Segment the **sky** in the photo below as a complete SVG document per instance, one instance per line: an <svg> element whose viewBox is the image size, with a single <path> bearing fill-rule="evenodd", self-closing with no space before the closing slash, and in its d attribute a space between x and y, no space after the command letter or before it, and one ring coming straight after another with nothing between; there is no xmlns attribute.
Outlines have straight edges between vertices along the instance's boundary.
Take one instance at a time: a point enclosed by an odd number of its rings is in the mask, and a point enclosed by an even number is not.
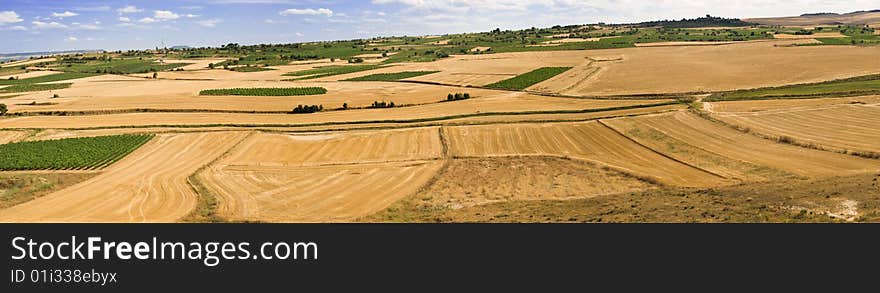
<svg viewBox="0 0 880 293"><path fill-rule="evenodd" d="M367 38L381 36L424 35L488 31L495 28L510 29L604 22L609 23L626 23L653 20L691 18L707 15L742 18L799 15L805 13L828 12L843 13L862 10L880 9L880 1L874 0L583 0L373 0L352 1L332 0L178 0L123 1L0 0L0 53L50 51L84 49L124 50L153 48L157 46L216 46L229 43L249 44L270 43L286 43Z"/></svg>

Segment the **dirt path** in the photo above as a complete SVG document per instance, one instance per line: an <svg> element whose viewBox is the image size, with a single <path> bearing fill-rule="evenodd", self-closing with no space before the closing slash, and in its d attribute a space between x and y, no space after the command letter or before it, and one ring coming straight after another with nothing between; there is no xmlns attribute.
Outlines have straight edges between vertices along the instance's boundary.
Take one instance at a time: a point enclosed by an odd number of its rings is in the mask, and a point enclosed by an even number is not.
<svg viewBox="0 0 880 293"><path fill-rule="evenodd" d="M211 161L245 137L246 132L218 132L212 133L174 134L160 135L144 146L108 169L102 174L89 180L29 202L0 211L0 222L173 222L186 215L196 206L197 196L186 182L186 178L201 166Z"/></svg>

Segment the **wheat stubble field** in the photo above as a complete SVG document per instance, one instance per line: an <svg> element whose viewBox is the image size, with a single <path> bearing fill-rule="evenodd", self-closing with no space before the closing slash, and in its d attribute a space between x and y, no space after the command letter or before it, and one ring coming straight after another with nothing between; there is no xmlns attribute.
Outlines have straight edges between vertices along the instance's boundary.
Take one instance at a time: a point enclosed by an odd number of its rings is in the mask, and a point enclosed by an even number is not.
<svg viewBox="0 0 880 293"><path fill-rule="evenodd" d="M116 53L56 57L19 62L0 78L0 101L6 110L0 118L0 150L34 146L36 155L9 154L3 163L28 162L70 145L70 162L95 161L88 168L62 163L38 169L0 171L0 222L876 222L880 219L880 51L873 29L849 22L813 32L808 18L755 19L743 26L693 29L663 29L650 26L575 26L528 32L539 37L508 43L510 32L449 35L439 38L376 38L367 42L345 41L302 45L319 54L295 60L261 50L205 48L201 51L139 50L139 59ZM149 141L131 149L102 155L95 150L116 147L113 139L86 144L75 139L135 135ZM278 50L301 50L277 44ZM846 16L853 21L874 18Z"/></svg>

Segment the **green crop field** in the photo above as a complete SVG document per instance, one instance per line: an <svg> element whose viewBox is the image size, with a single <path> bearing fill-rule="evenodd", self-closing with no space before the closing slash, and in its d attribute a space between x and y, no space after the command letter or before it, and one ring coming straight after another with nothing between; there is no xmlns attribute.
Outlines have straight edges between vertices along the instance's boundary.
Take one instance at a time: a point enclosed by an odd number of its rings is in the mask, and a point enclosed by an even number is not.
<svg viewBox="0 0 880 293"><path fill-rule="evenodd" d="M299 87L297 88L241 88L219 89L202 90L199 95L208 96L292 96L315 95L327 94L327 89L320 87Z"/></svg>
<svg viewBox="0 0 880 293"><path fill-rule="evenodd" d="M71 72L69 73L60 73L49 75L37 77L22 79L14 79L12 80L8 79L0 80L0 85L27 84L31 84L52 82L59 81L75 79L89 77L98 75L93 73L83 73Z"/></svg>
<svg viewBox="0 0 880 293"><path fill-rule="evenodd" d="M300 77L291 80L303 80L319 78L352 73L382 68L387 66L373 65L352 65L350 66L336 65L334 66L328 66L307 70L288 73L284 74L284 76L295 76Z"/></svg>
<svg viewBox="0 0 880 293"><path fill-rule="evenodd" d="M239 67L233 67L229 68L229 70L237 72L253 72L268 71L275 70L275 69L263 67L247 66L241 66Z"/></svg>
<svg viewBox="0 0 880 293"><path fill-rule="evenodd" d="M343 81L397 81L403 79L426 75L436 73L440 71L413 71L411 72L385 73L369 75L345 80Z"/></svg>
<svg viewBox="0 0 880 293"><path fill-rule="evenodd" d="M543 67L524 74L519 75L513 78L505 80L492 84L486 86L487 88L513 90L522 90L536 84L551 78L572 68L573 67Z"/></svg>
<svg viewBox="0 0 880 293"><path fill-rule="evenodd" d="M818 83L791 85L787 86L744 90L714 94L704 101L715 101L748 100L790 98L803 98L829 96L848 96L861 95L880 94L880 75L870 75L864 76Z"/></svg>
<svg viewBox="0 0 880 293"><path fill-rule="evenodd" d="M71 87L71 83L58 83L54 84L17 84L8 86L0 89L0 93L10 93L27 92L40 91L55 90L67 88Z"/></svg>
<svg viewBox="0 0 880 293"><path fill-rule="evenodd" d="M95 73L122 74L144 73L162 71L188 65L192 63L171 63L161 64L149 59L114 59L109 61L99 60L80 61L72 60L64 60L56 69L61 71L72 72Z"/></svg>
<svg viewBox="0 0 880 293"><path fill-rule="evenodd" d="M110 136L39 141L13 143L0 145L0 170L64 170L87 169L98 169L108 166L129 154L150 140L154 135L118 135Z"/></svg>

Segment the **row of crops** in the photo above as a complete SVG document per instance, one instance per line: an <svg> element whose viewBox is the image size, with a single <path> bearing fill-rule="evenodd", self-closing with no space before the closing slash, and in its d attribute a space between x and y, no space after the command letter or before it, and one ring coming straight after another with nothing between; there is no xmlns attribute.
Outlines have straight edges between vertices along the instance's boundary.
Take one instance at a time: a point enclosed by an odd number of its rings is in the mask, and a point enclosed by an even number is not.
<svg viewBox="0 0 880 293"><path fill-rule="evenodd" d="M293 72L284 74L284 76L295 76L299 77L291 80L302 80L313 79L337 75L347 74L352 73L382 68L388 66L374 65L357 65L343 66L338 65L334 66L327 66L314 69Z"/></svg>
<svg viewBox="0 0 880 293"><path fill-rule="evenodd" d="M292 96L317 95L326 94L327 90L322 87L296 87L292 88L240 88L218 89L201 90L199 95L208 96Z"/></svg>
<svg viewBox="0 0 880 293"><path fill-rule="evenodd" d="M53 84L16 84L0 88L0 93L14 93L25 92L42 91L55 90L67 88L71 87L71 83L55 83Z"/></svg>
<svg viewBox="0 0 880 293"><path fill-rule="evenodd" d="M124 157L144 144L154 137L154 135L134 135L123 135L38 141L20 142L0 145L0 170L87 170L100 169L110 165Z"/></svg>
<svg viewBox="0 0 880 293"><path fill-rule="evenodd" d="M348 79L343 81L396 81L409 78L431 74L439 72L440 71L411 71L409 72L387 73L383 73L370 75Z"/></svg>
<svg viewBox="0 0 880 293"><path fill-rule="evenodd" d="M571 69L573 67L543 67L527 73L519 75L515 77L485 86L485 87L494 89L517 90L522 90L536 84L551 78Z"/></svg>

